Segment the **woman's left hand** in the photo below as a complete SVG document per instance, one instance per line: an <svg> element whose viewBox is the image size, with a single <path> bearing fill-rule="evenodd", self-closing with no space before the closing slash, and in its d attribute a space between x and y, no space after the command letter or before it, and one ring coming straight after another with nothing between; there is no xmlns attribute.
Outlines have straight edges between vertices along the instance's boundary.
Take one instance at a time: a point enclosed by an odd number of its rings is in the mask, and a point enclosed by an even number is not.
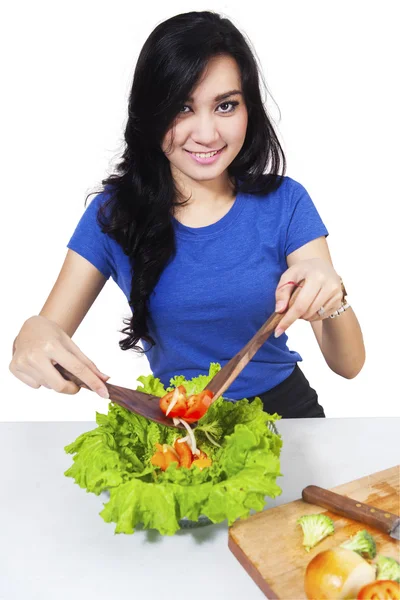
<svg viewBox="0 0 400 600"><path fill-rule="evenodd" d="M304 279L305 283L292 306L283 317L275 332L275 337L279 337L294 321L300 318L311 322L327 318L342 305L342 291L340 278L329 261L319 258L312 259L303 260L290 267L283 273L276 290L276 312L281 312L286 309L291 295L297 283Z"/></svg>

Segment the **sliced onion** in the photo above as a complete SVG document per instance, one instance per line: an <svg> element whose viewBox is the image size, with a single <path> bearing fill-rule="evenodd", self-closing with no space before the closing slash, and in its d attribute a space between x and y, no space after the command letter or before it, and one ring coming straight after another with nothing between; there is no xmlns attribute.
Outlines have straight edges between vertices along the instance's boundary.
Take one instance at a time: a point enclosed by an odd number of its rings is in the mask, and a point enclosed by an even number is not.
<svg viewBox="0 0 400 600"><path fill-rule="evenodd" d="M195 437L193 431L187 422L182 419L176 419L179 422L184 426L188 433L188 435L190 442L191 450L193 454L196 454L197 449ZM174 420L174 425L178 423L175 423L175 418Z"/></svg>
<svg viewBox="0 0 400 600"><path fill-rule="evenodd" d="M183 438L180 438L176 441L179 443L183 443L188 441L189 440L189 436L187 436Z"/></svg>
<svg viewBox="0 0 400 600"><path fill-rule="evenodd" d="M171 401L165 414L166 414L167 417L168 415L177 402L178 401L180 392L178 388L175 388Z"/></svg>

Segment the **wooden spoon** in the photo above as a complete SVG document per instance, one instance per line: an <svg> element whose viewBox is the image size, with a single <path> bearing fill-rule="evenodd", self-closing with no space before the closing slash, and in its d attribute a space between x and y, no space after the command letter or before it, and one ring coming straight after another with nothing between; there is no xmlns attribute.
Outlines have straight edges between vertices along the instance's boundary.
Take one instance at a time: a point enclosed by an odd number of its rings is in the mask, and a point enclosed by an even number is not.
<svg viewBox="0 0 400 600"><path fill-rule="evenodd" d="M255 354L270 336L294 302L302 287L304 279L297 286L291 296L286 310L281 313L274 312L250 340L210 381L205 388L213 392L213 402L222 395L237 377ZM143 392L105 383L109 393L110 400L130 411L166 426L183 428L182 424L174 425L173 420L162 412L159 406L160 397ZM56 368L64 378L73 382L80 387L90 389L85 383L58 364L54 364Z"/></svg>

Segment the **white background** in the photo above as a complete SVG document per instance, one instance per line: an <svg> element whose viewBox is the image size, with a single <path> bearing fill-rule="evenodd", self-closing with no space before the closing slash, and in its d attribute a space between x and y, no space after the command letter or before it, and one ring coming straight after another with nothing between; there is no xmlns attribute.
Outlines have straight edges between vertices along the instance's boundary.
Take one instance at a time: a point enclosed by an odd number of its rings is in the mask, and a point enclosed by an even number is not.
<svg viewBox="0 0 400 600"><path fill-rule="evenodd" d="M43 388L34 391L8 372L12 343L26 317L39 313L62 265L67 243L83 211L85 195L98 186L120 154L127 111L127 99L138 54L148 35L160 21L182 12L211 9L226 14L251 41L260 61L269 91L267 106L276 124L288 161L287 174L302 183L309 191L330 233L328 242L336 270L342 276L363 331L367 354L366 366L354 380L346 380L333 373L325 363L308 323L299 320L289 330L289 348L299 351L304 359L300 366L317 392L328 417L353 416L400 416L398 381L398 266L398 168L399 110L396 2L338 1L334 3L315 1L194 2L76 1L58 3L39 1L32 3L14 1L3 11L1 123L2 205L1 251L3 280L0 378L2 385L0 420L94 420L96 410L106 412L108 402L85 390L74 396L61 395ZM118 345L123 317L128 316L128 305L122 293L110 279L73 338L80 348L117 384L135 388L137 375L150 373L147 361L130 351L122 352Z"/></svg>

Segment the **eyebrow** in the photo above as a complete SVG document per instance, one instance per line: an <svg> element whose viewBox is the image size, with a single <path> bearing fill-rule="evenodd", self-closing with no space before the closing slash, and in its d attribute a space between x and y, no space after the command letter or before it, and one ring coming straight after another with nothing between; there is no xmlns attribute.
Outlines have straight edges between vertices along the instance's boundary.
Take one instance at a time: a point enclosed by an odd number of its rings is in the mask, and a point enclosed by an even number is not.
<svg viewBox="0 0 400 600"><path fill-rule="evenodd" d="M242 92L239 90L233 90L226 92L216 96L214 99L215 102L217 102L225 99L231 96L236 95L242 95ZM192 97L187 99L188 102L194 102L193 98Z"/></svg>

